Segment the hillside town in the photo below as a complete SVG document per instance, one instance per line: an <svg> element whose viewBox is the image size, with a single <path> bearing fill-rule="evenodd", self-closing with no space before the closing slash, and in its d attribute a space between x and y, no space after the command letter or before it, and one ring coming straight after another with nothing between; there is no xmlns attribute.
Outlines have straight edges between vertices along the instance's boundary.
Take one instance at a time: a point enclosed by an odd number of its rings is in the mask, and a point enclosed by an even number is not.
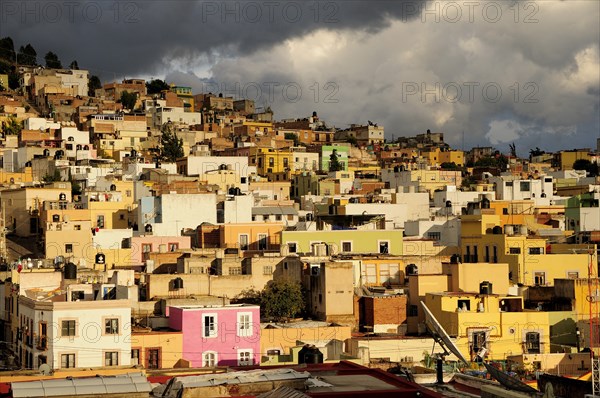
<svg viewBox="0 0 600 398"><path fill-rule="evenodd" d="M365 391L379 391L379 396L457 396L518 397L493 381L483 363L490 363L541 392L548 382L557 390L591 393L595 353L600 349L598 255L600 236L600 140L590 136L590 147L547 152L539 148L514 148L508 154L489 146L455 149L444 141L444 133L426 126L409 136L394 135L376 121L355 120L353 125L335 126L316 111L285 120L251 99L198 91L161 80L134 78L103 83L74 63L69 68L21 64L0 75L0 396L37 396L36 389L64 388L58 396L78 396L81 380L94 379L96 388L122 384L131 389L100 396L238 396L277 397L292 389L300 396L367 396ZM440 343L437 325L451 338L451 349ZM439 360L444 380L436 385L436 365ZM437 320L433 328L427 310Z"/></svg>

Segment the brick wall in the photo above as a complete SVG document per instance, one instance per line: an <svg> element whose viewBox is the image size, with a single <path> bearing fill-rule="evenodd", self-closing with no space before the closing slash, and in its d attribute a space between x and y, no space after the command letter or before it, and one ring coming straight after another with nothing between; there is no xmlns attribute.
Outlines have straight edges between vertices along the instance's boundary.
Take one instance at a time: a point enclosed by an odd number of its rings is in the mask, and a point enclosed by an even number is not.
<svg viewBox="0 0 600 398"><path fill-rule="evenodd" d="M396 295L394 296L370 297L362 297L362 301L363 311L360 312L365 315L360 321L361 324L371 326L382 324L401 324L406 323L407 317L407 295Z"/></svg>

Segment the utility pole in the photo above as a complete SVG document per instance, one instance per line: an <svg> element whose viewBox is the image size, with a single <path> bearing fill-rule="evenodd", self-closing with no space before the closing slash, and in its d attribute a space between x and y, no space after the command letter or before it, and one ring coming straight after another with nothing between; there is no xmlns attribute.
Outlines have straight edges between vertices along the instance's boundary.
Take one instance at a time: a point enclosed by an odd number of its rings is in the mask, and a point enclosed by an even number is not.
<svg viewBox="0 0 600 398"><path fill-rule="evenodd" d="M0 262L8 262L8 254L6 242L6 233L5 216L5 212L4 203L0 201Z"/></svg>

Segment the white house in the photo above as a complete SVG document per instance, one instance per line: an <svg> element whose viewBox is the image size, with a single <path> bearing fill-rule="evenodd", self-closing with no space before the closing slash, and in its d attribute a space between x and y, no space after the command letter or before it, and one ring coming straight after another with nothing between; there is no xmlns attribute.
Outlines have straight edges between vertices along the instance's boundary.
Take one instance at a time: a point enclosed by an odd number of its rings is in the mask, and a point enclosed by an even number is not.
<svg viewBox="0 0 600 398"><path fill-rule="evenodd" d="M215 224L217 223L217 197L216 193L205 193L201 194L163 194L157 197L141 197L138 208L138 222L140 225L140 232L150 232L154 235L161 236L180 236L182 229L190 228L193 229L204 222Z"/></svg>
<svg viewBox="0 0 600 398"><path fill-rule="evenodd" d="M256 173L256 167L248 165L248 157L234 156L188 156L182 170L178 170L180 174L184 174L188 176L192 176L196 175L201 176L208 174L217 172L223 169L233 171L236 175L236 186L240 188L243 193L248 192L248 178L251 173Z"/></svg>
<svg viewBox="0 0 600 398"><path fill-rule="evenodd" d="M130 365L131 351L130 335L131 331L131 309L129 300L106 300L90 302L84 301L52 301L51 299L35 300L21 295L18 302L20 313L17 337L17 352L21 354L20 362L24 368L38 369L40 365L46 363L53 369Z"/></svg>
<svg viewBox="0 0 600 398"><path fill-rule="evenodd" d="M502 176L496 177L492 176L488 178L489 183L495 184L496 199L501 200L534 200L537 205L549 205L553 195L553 185L554 179L550 176L543 176L539 179L520 179L514 176Z"/></svg>

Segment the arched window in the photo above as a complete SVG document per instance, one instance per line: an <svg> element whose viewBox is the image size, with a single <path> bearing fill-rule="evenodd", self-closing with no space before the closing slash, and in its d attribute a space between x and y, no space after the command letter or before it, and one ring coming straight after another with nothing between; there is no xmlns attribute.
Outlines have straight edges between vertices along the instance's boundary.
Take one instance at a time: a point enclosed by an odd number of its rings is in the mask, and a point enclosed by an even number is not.
<svg viewBox="0 0 600 398"><path fill-rule="evenodd" d="M217 360L217 353L213 351L208 351L203 353L203 367L212 367L217 366L218 361Z"/></svg>

